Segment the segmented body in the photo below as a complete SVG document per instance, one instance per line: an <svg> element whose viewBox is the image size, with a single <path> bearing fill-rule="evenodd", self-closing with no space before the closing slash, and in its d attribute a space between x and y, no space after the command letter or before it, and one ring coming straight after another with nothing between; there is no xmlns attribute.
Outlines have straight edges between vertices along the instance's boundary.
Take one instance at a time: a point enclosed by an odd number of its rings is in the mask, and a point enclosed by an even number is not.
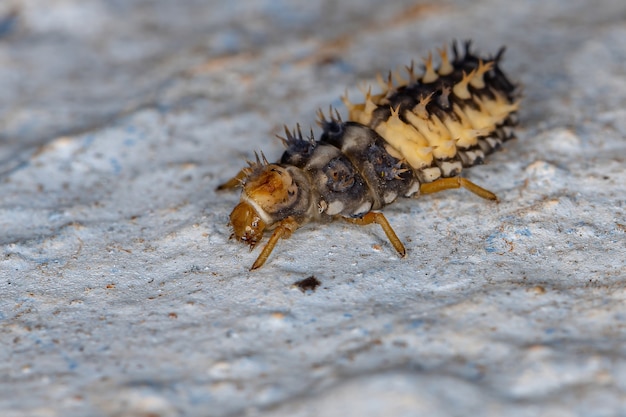
<svg viewBox="0 0 626 417"><path fill-rule="evenodd" d="M400 198L451 188L465 187L485 198L495 199L494 195L464 179L455 180L464 168L482 163L486 155L499 148L503 142L513 137L517 106L515 88L498 68L503 49L494 58L479 58L470 52L467 42L463 55L453 46L454 59L449 61L446 49L440 50L441 64L434 69L431 54L425 61L425 70L419 78L413 74L413 65L407 68L408 78L394 85L391 73L386 81L379 77L383 92L374 95L366 91L364 103L354 104L344 97L349 114L348 121L343 122L338 113L327 118L319 111L319 120L323 133L318 141L304 138L299 130L290 133L286 128L286 138L282 138L287 148L279 163L270 164L263 158L242 171L243 192L240 203L230 215L237 239L254 246L261 237L264 229L275 227L275 231L253 268L261 266L279 239L288 237L296 228L308 222L330 220L340 217L357 224L380 223L396 249L403 255L405 249L382 214L373 212Z"/></svg>

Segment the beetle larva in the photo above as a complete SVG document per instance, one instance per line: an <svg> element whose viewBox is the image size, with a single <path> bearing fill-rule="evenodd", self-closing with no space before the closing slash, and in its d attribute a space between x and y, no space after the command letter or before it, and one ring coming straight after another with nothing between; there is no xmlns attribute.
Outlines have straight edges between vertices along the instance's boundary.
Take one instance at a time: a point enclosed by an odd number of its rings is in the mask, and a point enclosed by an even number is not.
<svg viewBox="0 0 626 417"><path fill-rule="evenodd" d="M510 82L499 67L504 47L493 57L479 58L470 51L470 42L466 42L463 54L452 44L453 60L449 59L447 49L438 50L441 62L435 70L431 53L424 61L424 71L419 77L414 74L413 64L406 68L408 80L395 73L396 86L391 73L386 79L377 77L383 91L375 95L366 90L364 103L354 104L345 95L342 99L350 114L346 122L332 108L328 119L320 110L318 123L324 131L318 141L303 137L299 127L291 133L286 127L286 137L281 138L287 148L279 163L269 163L263 155L218 189L233 188L241 184L243 189L240 202L231 213L230 220L236 238L253 248L261 239L265 230L273 230L273 234L250 269L256 269L263 265L279 240L287 238L299 227L310 222L321 222L341 219L358 225L379 224L400 256L405 257L405 247L379 209L393 202L399 197L411 197L462 187L488 200L498 200L494 194L459 176L462 169L482 163L486 155L501 147L502 143L514 137L512 130L517 121L518 96L515 85Z"/></svg>

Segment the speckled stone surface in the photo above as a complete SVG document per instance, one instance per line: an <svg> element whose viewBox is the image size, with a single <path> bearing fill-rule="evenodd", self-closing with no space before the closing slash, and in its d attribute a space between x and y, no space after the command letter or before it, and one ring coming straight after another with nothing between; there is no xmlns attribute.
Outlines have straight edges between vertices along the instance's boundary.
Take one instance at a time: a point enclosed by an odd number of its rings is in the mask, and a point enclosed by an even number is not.
<svg viewBox="0 0 626 417"><path fill-rule="evenodd" d="M626 415L626 6L621 0L528 2L486 0L433 2L286 1L4 0L0 5L0 415L4 417L143 416L613 416ZM228 215L238 200L238 193L215 193L215 186L233 175L260 149L271 159L279 158L283 146L274 137L286 125L315 126L315 111L331 104L341 109L339 97L347 87L351 97L360 97L358 85L374 81L376 72L403 66L454 39L472 38L476 49L489 54L506 44L505 71L524 86L519 138L464 175L500 196L500 204L488 203L460 189L394 204L384 211L409 253L399 260L380 229L339 224L307 226L278 245L265 268L248 272L257 254L229 239ZM294 283L314 275L321 283L315 290L301 291Z"/></svg>

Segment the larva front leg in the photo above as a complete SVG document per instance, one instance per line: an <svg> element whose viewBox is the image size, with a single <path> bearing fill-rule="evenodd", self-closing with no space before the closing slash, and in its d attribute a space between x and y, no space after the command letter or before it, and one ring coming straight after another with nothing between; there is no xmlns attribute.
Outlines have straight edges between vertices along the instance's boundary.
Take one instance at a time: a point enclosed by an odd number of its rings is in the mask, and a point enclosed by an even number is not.
<svg viewBox="0 0 626 417"><path fill-rule="evenodd" d="M344 220L353 224L361 225L361 226L375 223L380 225L392 245L396 250L401 258L406 256L406 250L403 244L397 236L395 232L383 214L379 212L369 212L361 217L353 218L343 217Z"/></svg>
<svg viewBox="0 0 626 417"><path fill-rule="evenodd" d="M254 270L263 266L273 250L279 239L288 239L291 235L299 226L298 222L291 217L288 217L280 222L273 232L270 238L255 261L250 270Z"/></svg>
<svg viewBox="0 0 626 417"><path fill-rule="evenodd" d="M238 172L235 176L224 183L216 187L216 191L231 190L239 187L248 175L250 170L244 168Z"/></svg>

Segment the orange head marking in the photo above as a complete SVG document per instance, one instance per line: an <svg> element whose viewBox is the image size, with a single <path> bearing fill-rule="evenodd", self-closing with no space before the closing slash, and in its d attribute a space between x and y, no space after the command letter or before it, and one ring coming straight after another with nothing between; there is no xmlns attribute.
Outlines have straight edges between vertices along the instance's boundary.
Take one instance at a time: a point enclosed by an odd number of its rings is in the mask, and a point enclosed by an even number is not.
<svg viewBox="0 0 626 417"><path fill-rule="evenodd" d="M239 241L249 244L251 249L255 246L257 242L261 240L266 225L257 212L249 203L242 201L234 208L230 216L230 222L234 230L234 234Z"/></svg>
<svg viewBox="0 0 626 417"><path fill-rule="evenodd" d="M275 213L282 209L291 205L296 197L297 191L297 185L293 182L293 178L285 168L274 164L264 165L262 170L258 170L254 172L245 180L244 189L244 193L249 199L254 201L263 210L268 213Z"/></svg>

